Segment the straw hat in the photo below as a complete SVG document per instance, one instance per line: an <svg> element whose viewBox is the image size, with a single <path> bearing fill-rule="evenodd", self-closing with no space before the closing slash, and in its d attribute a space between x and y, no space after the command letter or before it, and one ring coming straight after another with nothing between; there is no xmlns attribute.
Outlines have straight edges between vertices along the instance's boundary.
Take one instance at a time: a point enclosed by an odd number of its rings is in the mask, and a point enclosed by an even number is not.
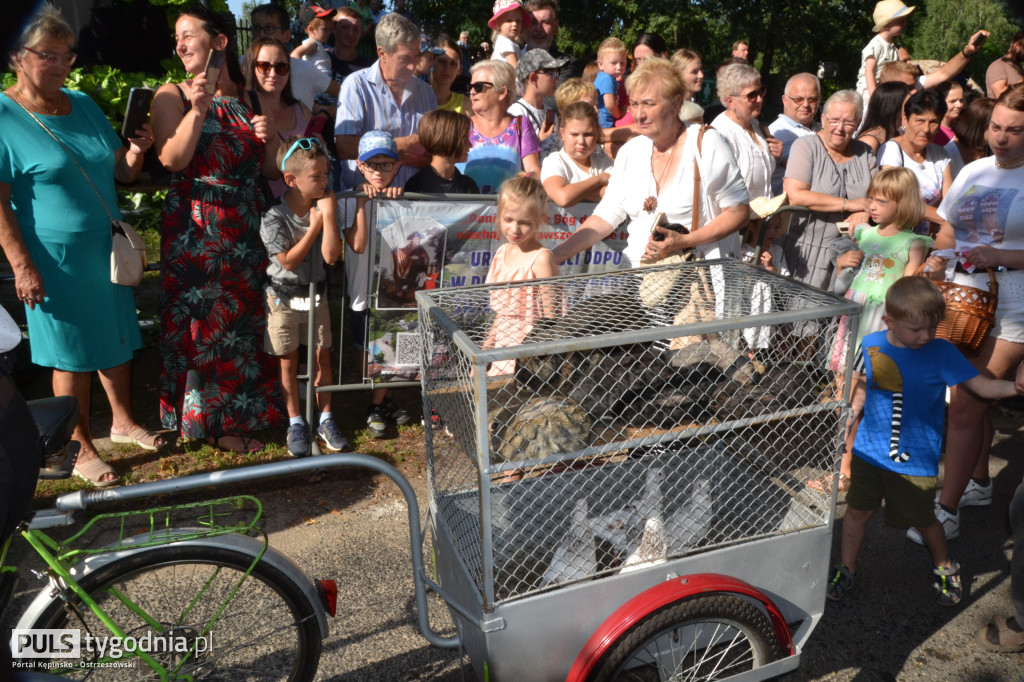
<svg viewBox="0 0 1024 682"><path fill-rule="evenodd" d="M750 219L753 220L767 218L772 216L784 206L788 205L788 198L787 193L783 192L773 198L765 197L757 197L750 202ZM784 212L781 217L781 230L783 234L788 231L792 218L792 212Z"/></svg>
<svg viewBox="0 0 1024 682"><path fill-rule="evenodd" d="M487 25L492 29L497 30L499 17L508 12L517 9L522 10L524 28L528 26L532 23L532 14L526 10L520 0L496 0L493 6L493 14Z"/></svg>
<svg viewBox="0 0 1024 682"><path fill-rule="evenodd" d="M889 23L894 19L908 15L914 10L916 6L907 7L901 0L882 0L876 4L873 14L873 18L875 25L872 32L880 32Z"/></svg>

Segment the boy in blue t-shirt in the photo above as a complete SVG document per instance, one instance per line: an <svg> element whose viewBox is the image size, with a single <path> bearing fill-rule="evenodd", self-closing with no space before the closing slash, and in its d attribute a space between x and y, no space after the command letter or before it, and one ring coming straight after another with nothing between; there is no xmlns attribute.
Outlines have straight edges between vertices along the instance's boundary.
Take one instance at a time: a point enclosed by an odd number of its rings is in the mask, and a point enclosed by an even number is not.
<svg viewBox="0 0 1024 682"><path fill-rule="evenodd" d="M628 51L625 44L617 38L611 37L604 40L599 46L597 53L597 63L600 70L594 81L594 85L598 92L598 117L600 125L604 129L613 128L616 121L622 118L625 114L624 107L620 107L620 91L622 90L628 61Z"/></svg>
<svg viewBox="0 0 1024 682"><path fill-rule="evenodd" d="M944 421L945 388L961 384L980 397L996 399L1024 393L1024 365L1018 370L1016 383L982 376L951 342L935 338L936 328L944 316L945 302L938 288L924 277L912 276L897 280L887 292L883 319L888 330L869 334L862 342L867 388L863 417L857 432L841 541L841 563L832 572L827 594L830 600L840 600L853 586L856 562L869 520L884 499L887 522L893 526L918 528L931 555L938 603L949 606L957 604L963 596L958 563L949 556L944 529L935 516L934 503Z"/></svg>

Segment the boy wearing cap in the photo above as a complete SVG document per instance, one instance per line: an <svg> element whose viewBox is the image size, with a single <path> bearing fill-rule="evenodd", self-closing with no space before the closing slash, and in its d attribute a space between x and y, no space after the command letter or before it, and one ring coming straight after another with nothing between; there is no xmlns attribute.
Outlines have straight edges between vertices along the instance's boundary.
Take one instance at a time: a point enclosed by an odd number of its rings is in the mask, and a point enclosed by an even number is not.
<svg viewBox="0 0 1024 682"><path fill-rule="evenodd" d="M862 51L862 61L856 88L865 100L865 105L877 86L882 66L887 62L898 61L900 57L898 47L893 44L893 39L903 34L910 13L914 10L915 6L908 7L899 0L882 0L876 4L873 14L875 24L872 30L877 33Z"/></svg>
<svg viewBox="0 0 1024 682"><path fill-rule="evenodd" d="M556 59L545 50L540 48L528 51L520 60L516 70L518 79L523 83L524 95L509 107L508 114L512 116L524 116L532 123L541 144L540 156L541 162L549 154L558 149L559 136L553 134L557 127L557 111L553 108L545 108L545 99L552 102L558 85L559 70L568 62L566 58Z"/></svg>
<svg viewBox="0 0 1024 682"><path fill-rule="evenodd" d="M332 384L330 349L332 338L326 291L326 269L323 262L334 263L342 253L334 212L321 212L317 202L328 196L328 158L319 139L296 137L285 140L278 151L277 162L288 190L263 216L260 235L270 257L267 272L269 283L266 289L267 326L265 336L265 352L278 357L281 386L289 418L287 448L294 457L310 455L310 432L301 414L298 381L299 347L307 338L310 282L317 282L317 297L312 304L315 310L316 368L316 386ZM316 397L321 413L316 432L328 452L338 452L348 448L348 441L340 432L332 416L330 393L321 393ZM368 234L364 230L345 230L345 239L357 251L365 250ZM313 248L322 232L321 254L315 254Z"/></svg>
<svg viewBox="0 0 1024 682"><path fill-rule="evenodd" d="M402 195L403 187L392 185L400 166L397 145L391 133L374 129L361 136L358 146L357 167L365 182L361 188L368 197L346 201L346 216L352 216L351 228L355 234L368 234L373 221L371 198L396 198ZM366 352L367 325L369 317L368 304L369 295L368 282L372 258L370 253L346 246L346 272L351 312L349 317L351 333L359 350ZM389 424L404 425L412 419L407 411L392 402L387 395L387 389L373 389L367 412L367 426L372 438L384 437Z"/></svg>

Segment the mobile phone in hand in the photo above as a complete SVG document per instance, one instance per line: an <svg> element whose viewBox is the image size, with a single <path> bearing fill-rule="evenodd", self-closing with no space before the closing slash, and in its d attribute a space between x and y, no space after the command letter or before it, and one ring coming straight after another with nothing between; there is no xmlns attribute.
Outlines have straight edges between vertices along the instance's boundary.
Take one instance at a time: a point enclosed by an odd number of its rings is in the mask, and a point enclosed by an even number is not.
<svg viewBox="0 0 1024 682"><path fill-rule="evenodd" d="M135 137L135 131L147 122L154 93L152 89L141 87L133 87L130 91L121 133L124 138Z"/></svg>
<svg viewBox="0 0 1024 682"><path fill-rule="evenodd" d="M545 112L545 126L548 127L553 126L555 122L556 114L555 110L551 109L547 109Z"/></svg>
<svg viewBox="0 0 1024 682"><path fill-rule="evenodd" d="M216 85L219 78L219 75L225 64L226 54L224 50L211 50L205 69L205 73L207 80L206 91L213 95L216 91Z"/></svg>
<svg viewBox="0 0 1024 682"><path fill-rule="evenodd" d="M984 34L979 34L973 39L972 44L974 47L979 48L982 46L987 39L988 36Z"/></svg>

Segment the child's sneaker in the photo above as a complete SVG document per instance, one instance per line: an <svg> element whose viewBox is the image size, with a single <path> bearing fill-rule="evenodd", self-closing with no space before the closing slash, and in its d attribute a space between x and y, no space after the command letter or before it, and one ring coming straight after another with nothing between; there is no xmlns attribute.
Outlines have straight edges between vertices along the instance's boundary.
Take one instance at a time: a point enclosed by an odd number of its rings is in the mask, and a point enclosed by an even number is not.
<svg viewBox="0 0 1024 682"><path fill-rule="evenodd" d="M936 504L935 512L936 518L943 526L947 540L956 539L960 533L960 524L959 513L955 514L950 514ZM925 545L924 540L920 532L915 528L909 528L906 533L908 540L920 545Z"/></svg>
<svg viewBox="0 0 1024 682"><path fill-rule="evenodd" d="M390 398L385 398L381 406L385 419L389 422L398 425L403 425L407 424L411 421L411 417L407 411L393 402Z"/></svg>
<svg viewBox="0 0 1024 682"><path fill-rule="evenodd" d="M933 567L932 571L935 577L934 583L938 604L945 606L953 606L961 602L962 592L962 584L960 574L960 565L955 560L951 560L951 565L947 567Z"/></svg>
<svg viewBox="0 0 1024 682"><path fill-rule="evenodd" d="M828 586L826 595L829 600L838 601L842 599L847 593L853 589L854 583L854 576L844 564L840 563L834 571Z"/></svg>
<svg viewBox="0 0 1024 682"><path fill-rule="evenodd" d="M287 447L290 454L295 457L299 458L308 456L310 453L310 441L307 429L305 424L293 424L288 427L287 434Z"/></svg>
<svg viewBox="0 0 1024 682"><path fill-rule="evenodd" d="M380 438L385 435L387 428L387 420L381 405L375 405L371 404L368 409L367 422L367 427L372 437L376 438Z"/></svg>
<svg viewBox="0 0 1024 682"><path fill-rule="evenodd" d="M959 507L977 507L990 506L992 502L993 486L991 478L986 486L980 485L972 478L969 482L959 502Z"/></svg>
<svg viewBox="0 0 1024 682"><path fill-rule="evenodd" d="M330 452L341 452L345 450L349 447L349 442L346 437L342 435L334 419L330 418L321 423L317 430L317 434L324 445L324 449Z"/></svg>

